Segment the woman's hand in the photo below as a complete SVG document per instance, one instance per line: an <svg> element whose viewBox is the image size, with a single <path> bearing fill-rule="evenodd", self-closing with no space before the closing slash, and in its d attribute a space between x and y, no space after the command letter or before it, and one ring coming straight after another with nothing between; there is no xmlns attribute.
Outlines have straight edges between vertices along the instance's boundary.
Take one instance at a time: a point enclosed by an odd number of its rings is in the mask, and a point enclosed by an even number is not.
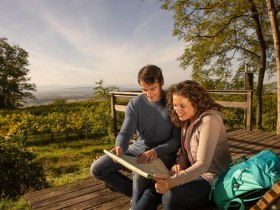
<svg viewBox="0 0 280 210"><path fill-rule="evenodd" d="M145 163L149 163L151 162L157 158L157 154L155 150L153 149L149 150L148 150L144 152L140 155L139 154L137 162L142 164Z"/></svg>
<svg viewBox="0 0 280 210"><path fill-rule="evenodd" d="M156 183L155 184L155 188L157 192L163 194L170 190L172 188L176 186L176 182L172 179L169 177L167 177L159 175L155 175L154 179Z"/></svg>
<svg viewBox="0 0 280 210"><path fill-rule="evenodd" d="M175 164L170 170L171 174L172 175L176 174L185 169L179 164Z"/></svg>

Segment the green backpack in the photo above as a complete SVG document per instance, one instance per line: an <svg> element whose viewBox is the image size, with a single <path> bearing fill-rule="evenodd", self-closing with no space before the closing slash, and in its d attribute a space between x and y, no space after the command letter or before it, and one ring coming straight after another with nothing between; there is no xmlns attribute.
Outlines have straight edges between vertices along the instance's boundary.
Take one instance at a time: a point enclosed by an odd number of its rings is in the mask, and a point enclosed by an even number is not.
<svg viewBox="0 0 280 210"><path fill-rule="evenodd" d="M251 202L260 199L265 193L268 190L272 187L272 185L280 180L280 159L278 155L268 150L265 150L250 158L230 167L230 168L227 172L220 176L215 185L213 192L213 198L215 202L219 209L223 209L225 210L234 207L234 209L245 210L245 203Z"/></svg>

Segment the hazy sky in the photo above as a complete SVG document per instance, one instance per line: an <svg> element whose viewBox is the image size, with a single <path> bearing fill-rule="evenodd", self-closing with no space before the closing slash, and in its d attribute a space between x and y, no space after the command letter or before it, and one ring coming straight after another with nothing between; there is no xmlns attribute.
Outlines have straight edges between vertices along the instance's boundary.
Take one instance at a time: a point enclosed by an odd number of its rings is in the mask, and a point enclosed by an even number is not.
<svg viewBox="0 0 280 210"><path fill-rule="evenodd" d="M184 44L172 36L173 21L171 12L160 9L160 2L156 0L0 0L0 37L6 37L11 45L17 44L29 53L30 73L32 80L38 87L48 85L92 85L101 79L107 84L136 84L137 71L146 64L155 64L162 68L166 86L190 78L190 71L183 71L179 66L177 59L183 52Z"/></svg>

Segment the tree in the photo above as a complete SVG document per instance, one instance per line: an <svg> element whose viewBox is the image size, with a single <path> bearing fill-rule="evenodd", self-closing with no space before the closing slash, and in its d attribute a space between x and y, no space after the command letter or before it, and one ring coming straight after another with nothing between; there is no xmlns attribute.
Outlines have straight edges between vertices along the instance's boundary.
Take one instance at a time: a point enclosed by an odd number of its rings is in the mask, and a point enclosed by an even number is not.
<svg viewBox="0 0 280 210"><path fill-rule="evenodd" d="M36 91L36 85L31 83L30 82L31 78L27 76L30 70L26 67L29 65L28 60L28 53L17 45L12 46L8 43L6 38L0 38L0 109L7 109L7 108L11 109L21 107L25 101L25 99L31 98L35 98L34 96L30 91Z"/></svg>
<svg viewBox="0 0 280 210"><path fill-rule="evenodd" d="M179 59L181 63L181 68L186 69L192 66L192 78L199 81L206 86L210 84L216 88L230 89L236 84L240 84L239 78L244 76L244 70L246 65L250 66L257 76L256 97L256 128L261 130L262 124L262 91L265 73L271 76L275 72L273 60L273 49L271 33L269 26L269 20L266 9L266 2L263 0L259 1L251 0L222 0L202 1L163 0L162 9L173 10L174 14L174 25L173 34L186 43L184 54Z"/></svg>
<svg viewBox="0 0 280 210"><path fill-rule="evenodd" d="M104 80L102 79L101 78L99 82L95 82L95 83L97 86L93 88L94 92L93 94L93 98L97 100L103 100L110 99L110 97L109 92L114 91L119 91L119 88L118 87L113 85L114 86L110 86L104 87Z"/></svg>
<svg viewBox="0 0 280 210"><path fill-rule="evenodd" d="M277 81L278 85L277 104L277 111L278 115L277 120L277 134L280 134L280 45L279 47L280 36L279 27L277 17L277 11L273 0L269 0L265 1L267 2L268 13L272 30L272 34L273 38L275 55L275 59L277 71ZM280 8L280 3L278 3L278 7Z"/></svg>

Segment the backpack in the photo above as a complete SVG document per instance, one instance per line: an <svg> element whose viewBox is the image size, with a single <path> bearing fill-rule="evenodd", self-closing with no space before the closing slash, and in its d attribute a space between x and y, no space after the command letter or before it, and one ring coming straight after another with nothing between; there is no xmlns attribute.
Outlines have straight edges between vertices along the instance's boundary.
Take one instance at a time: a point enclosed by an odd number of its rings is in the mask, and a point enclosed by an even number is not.
<svg viewBox="0 0 280 210"><path fill-rule="evenodd" d="M280 157L276 154L269 150L265 150L257 154L230 167L228 171L221 175L216 182L213 191L213 199L219 209L223 209L225 210L234 207L234 209L245 210L245 204L260 199L265 193L268 190L272 187L272 185L280 180Z"/></svg>

